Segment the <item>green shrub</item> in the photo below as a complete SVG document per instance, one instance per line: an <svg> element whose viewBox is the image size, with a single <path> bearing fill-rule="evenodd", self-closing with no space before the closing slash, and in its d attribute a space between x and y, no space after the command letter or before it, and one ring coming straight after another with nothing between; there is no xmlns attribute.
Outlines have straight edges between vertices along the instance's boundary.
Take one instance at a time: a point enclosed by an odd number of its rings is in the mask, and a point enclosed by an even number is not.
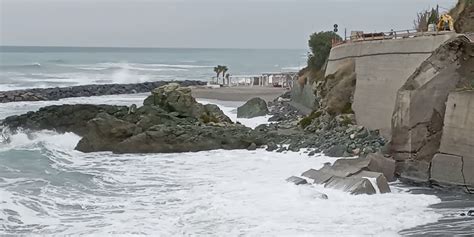
<svg viewBox="0 0 474 237"><path fill-rule="evenodd" d="M354 114L354 111L352 109L352 104L350 103L346 103L346 104L342 110L341 112L344 114Z"/></svg>
<svg viewBox="0 0 474 237"><path fill-rule="evenodd" d="M320 70L323 66L328 58L332 47L332 39L336 39L340 41L343 39L338 35L330 30L325 32L313 33L310 37L308 43L311 53L308 58L308 67L313 68Z"/></svg>
<svg viewBox="0 0 474 237"><path fill-rule="evenodd" d="M212 122L216 123L220 122L219 121L216 117L207 115L208 114L203 114L201 117L202 122L207 124L208 123Z"/></svg>
<svg viewBox="0 0 474 237"><path fill-rule="evenodd" d="M313 111L312 113L305 117L300 120L298 124L304 129L305 128L311 124L314 119L320 117L322 115L322 111L318 110L319 111Z"/></svg>

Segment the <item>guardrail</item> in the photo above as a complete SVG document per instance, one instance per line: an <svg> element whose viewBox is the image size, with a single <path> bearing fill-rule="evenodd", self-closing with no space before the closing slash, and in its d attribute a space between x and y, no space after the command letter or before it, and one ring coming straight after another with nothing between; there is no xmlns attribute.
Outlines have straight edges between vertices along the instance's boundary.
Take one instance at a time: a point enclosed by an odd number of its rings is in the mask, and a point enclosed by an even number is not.
<svg viewBox="0 0 474 237"><path fill-rule="evenodd" d="M347 37L342 41L333 40L333 47L338 45L347 43L351 42L368 41L385 40L400 39L418 37L423 36L427 36L438 35L453 32L451 31L430 31L420 32L414 29L408 30L403 30L384 32L371 32L373 33L356 32L356 34Z"/></svg>

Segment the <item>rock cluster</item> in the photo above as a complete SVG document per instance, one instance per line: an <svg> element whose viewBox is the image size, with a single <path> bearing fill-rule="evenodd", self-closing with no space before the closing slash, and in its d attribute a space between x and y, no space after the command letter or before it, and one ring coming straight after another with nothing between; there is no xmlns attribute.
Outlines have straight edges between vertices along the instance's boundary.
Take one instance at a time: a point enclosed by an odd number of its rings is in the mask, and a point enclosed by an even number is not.
<svg viewBox="0 0 474 237"><path fill-rule="evenodd" d="M157 81L153 82L149 82L130 84L111 84L91 85L87 85L67 87L45 88L39 88L20 90L4 91L0 92L0 103L24 101L38 101L57 100L72 97L83 97L109 95L124 94L143 93L147 92L170 82L162 81ZM191 81L187 80L185 81L180 81L174 82L184 86L190 86L205 85L205 82L199 81Z"/></svg>
<svg viewBox="0 0 474 237"><path fill-rule="evenodd" d="M275 150L279 152L288 150L297 152L304 148L310 148L309 156L321 152L328 156L337 157L364 155L376 152L381 152L386 149L387 141L379 135L378 131L371 131L360 125L354 125L353 116L349 114L333 117L329 115L314 115L313 113L310 124L303 129L300 127L302 119L298 124L298 120L293 120L259 126L255 129L265 133L269 142L267 145L269 150ZM288 147L276 146L276 144L285 144L289 145Z"/></svg>
<svg viewBox="0 0 474 237"><path fill-rule="evenodd" d="M395 171L395 163L393 160L385 158L380 154L371 154L370 156L353 159L337 159L333 165L326 165L318 170L311 169L303 173L302 176L311 180L313 184L324 184L324 187L338 189L354 194L365 194L386 193L391 192L386 179L393 180ZM292 180L296 180L294 177Z"/></svg>
<svg viewBox="0 0 474 237"><path fill-rule="evenodd" d="M252 146L256 147L265 144L263 137L251 129L238 124L233 124L229 118L215 105L203 105L198 103L192 97L189 89L180 87L176 84L169 84L154 90L151 96L146 99L143 106L136 108L136 106L82 105L72 105L50 106L43 108L36 112L30 112L24 115L8 117L1 124L14 130L20 127L33 130L48 129L60 132L74 132L83 137L75 149L85 152L108 151L119 153L152 153L198 151L217 149L245 149Z"/></svg>

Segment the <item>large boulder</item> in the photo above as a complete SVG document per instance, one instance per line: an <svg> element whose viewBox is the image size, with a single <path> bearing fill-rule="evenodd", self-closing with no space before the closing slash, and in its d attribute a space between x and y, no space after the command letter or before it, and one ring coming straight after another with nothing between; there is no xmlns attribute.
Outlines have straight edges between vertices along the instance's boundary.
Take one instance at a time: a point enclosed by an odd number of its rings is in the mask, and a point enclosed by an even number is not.
<svg viewBox="0 0 474 237"><path fill-rule="evenodd" d="M245 103L245 104L237 108L237 117L240 118L250 118L267 115L269 112L266 101L260 98L253 98Z"/></svg>
<svg viewBox="0 0 474 237"><path fill-rule="evenodd" d="M205 123L211 122L220 123L218 122L229 123L233 122L215 105L204 105L197 102L191 93L191 88L185 87L180 87L180 85L176 83L171 83L152 90L152 94L144 100L144 106L157 106L170 113L175 113L180 117L193 117Z"/></svg>

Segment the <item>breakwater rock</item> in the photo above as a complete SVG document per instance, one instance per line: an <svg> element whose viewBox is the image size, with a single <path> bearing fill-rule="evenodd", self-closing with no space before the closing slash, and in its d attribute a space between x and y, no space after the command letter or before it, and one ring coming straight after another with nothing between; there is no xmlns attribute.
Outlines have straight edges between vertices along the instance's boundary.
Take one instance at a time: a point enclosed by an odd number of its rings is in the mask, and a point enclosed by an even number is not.
<svg viewBox="0 0 474 237"><path fill-rule="evenodd" d="M20 90L4 91L0 91L0 103L16 102L23 101L41 101L56 100L73 97L84 97L108 95L143 93L149 92L156 88L169 83L177 83L182 86L192 86L205 85L206 83L202 81L195 81L188 80L184 81L175 81L177 82L159 81L128 84L102 84L86 85L66 87L44 88L39 88Z"/></svg>

